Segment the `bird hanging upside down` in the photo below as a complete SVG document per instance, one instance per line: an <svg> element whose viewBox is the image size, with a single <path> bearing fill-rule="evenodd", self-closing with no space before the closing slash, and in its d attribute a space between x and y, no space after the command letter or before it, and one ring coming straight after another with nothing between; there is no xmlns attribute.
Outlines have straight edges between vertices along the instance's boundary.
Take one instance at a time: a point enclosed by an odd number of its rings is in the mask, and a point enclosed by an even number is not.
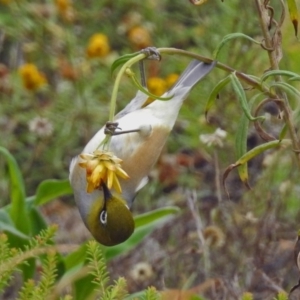
<svg viewBox="0 0 300 300"><path fill-rule="evenodd" d="M157 161L163 147L174 125L183 102L187 97L192 88L214 68L215 63L208 64L194 60L187 67L173 87L161 97L172 97L168 101L156 100L144 107L149 96L138 90L136 95L126 107L115 116L115 123L109 123L100 129L88 143L81 154L73 159L70 166L70 182L74 192L75 201L85 225L97 241L103 245L112 246L124 242L134 232L134 223L132 215L129 209L138 191L147 183L150 170ZM102 168L99 157L103 154L98 154L98 147L105 138L107 133L112 127L113 131L108 151L111 152L112 157L105 157ZM103 171L103 166L107 167L112 188L108 188L106 183L102 182L97 186L93 185L93 179L102 177L95 170ZM114 174L110 173L110 169L116 171L120 176L119 185L114 183ZM87 176L92 178L87 187ZM122 159L122 170L119 164Z"/></svg>

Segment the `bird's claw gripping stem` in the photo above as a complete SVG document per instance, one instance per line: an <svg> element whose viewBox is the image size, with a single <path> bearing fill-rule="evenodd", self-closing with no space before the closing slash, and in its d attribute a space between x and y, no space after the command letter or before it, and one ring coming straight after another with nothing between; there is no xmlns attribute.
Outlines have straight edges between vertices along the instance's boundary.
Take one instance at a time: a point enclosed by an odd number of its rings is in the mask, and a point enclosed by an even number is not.
<svg viewBox="0 0 300 300"><path fill-rule="evenodd" d="M107 123L106 121L106 125L104 129L104 133L107 135L115 136L116 135L127 134L125 133L139 132L140 130L141 129L136 129L120 131L116 132L117 129L122 129L117 125L120 123L116 122L112 122L108 121Z"/></svg>
<svg viewBox="0 0 300 300"><path fill-rule="evenodd" d="M155 47L148 47L143 49L139 52L144 54L146 55L146 59L152 60L156 60L160 61L161 59L161 55L157 48Z"/></svg>

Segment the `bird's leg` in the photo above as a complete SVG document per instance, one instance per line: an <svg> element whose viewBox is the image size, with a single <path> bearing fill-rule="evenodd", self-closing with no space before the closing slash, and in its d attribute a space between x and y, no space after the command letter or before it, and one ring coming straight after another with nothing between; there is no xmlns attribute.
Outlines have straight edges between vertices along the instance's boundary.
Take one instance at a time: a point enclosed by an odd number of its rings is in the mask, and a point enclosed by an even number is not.
<svg viewBox="0 0 300 300"><path fill-rule="evenodd" d="M104 132L106 135L110 135L112 136L119 135L123 134L136 132L140 132L140 131L139 127L138 129L127 130L119 131L116 132L117 129L121 129L122 128L118 127L118 122L107 122L105 127Z"/></svg>
<svg viewBox="0 0 300 300"><path fill-rule="evenodd" d="M146 79L144 64L144 60L140 60L139 63L139 68L141 81L141 85L145 88L147 88Z"/></svg>
<svg viewBox="0 0 300 300"><path fill-rule="evenodd" d="M147 47L149 48L142 49L140 52L146 55L146 58L144 59L156 60L160 61L161 60L161 56L157 48L153 47ZM142 61L139 61L139 66L141 81L141 85L146 88L146 79L144 65L144 60L140 60Z"/></svg>
<svg viewBox="0 0 300 300"><path fill-rule="evenodd" d="M140 52L146 55L146 58L144 59L156 60L160 61L161 60L161 56L157 48L153 47L147 47L149 48L142 49ZM141 85L145 88L147 88L146 82L146 78L144 66L144 60L140 60L142 61L139 61L139 66L141 81Z"/></svg>

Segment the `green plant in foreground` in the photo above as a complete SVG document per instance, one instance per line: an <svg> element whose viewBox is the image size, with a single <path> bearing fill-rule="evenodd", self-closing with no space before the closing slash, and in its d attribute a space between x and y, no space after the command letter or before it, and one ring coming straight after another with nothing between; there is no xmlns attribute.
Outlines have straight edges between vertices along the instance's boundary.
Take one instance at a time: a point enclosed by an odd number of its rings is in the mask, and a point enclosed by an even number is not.
<svg viewBox="0 0 300 300"><path fill-rule="evenodd" d="M31 239L29 245L25 250L11 248L8 242L7 236L0 234L0 249L2 254L0 264L0 293L8 285L15 272L20 269L21 264L26 264L29 258L38 257L43 254L40 258L41 267L42 271L37 282L32 279L28 279L23 285L19 294L18 300L39 299L58 299L59 295L56 293L59 289L57 261L58 262L57 250L53 243L52 239L57 229L57 226L52 226L47 229L42 231L39 235ZM91 241L86 244L87 250L87 263L85 272L88 273L94 286L92 293L93 299L114 300L123 299L127 296L126 283L125 278L120 278L111 285L109 283L109 277L106 266L106 261L99 244L95 241ZM155 289L149 288L145 293L144 299L154 300L159 299ZM64 295L64 299L72 299L72 295ZM91 295L85 294L86 299Z"/></svg>
<svg viewBox="0 0 300 300"><path fill-rule="evenodd" d="M68 180L45 180L38 186L36 196L26 197L24 181L16 160L5 148L0 147L0 153L6 159L11 187L11 203L0 209L0 243L0 289L8 285L16 268L21 272L22 278L25 283L20 294L21 300L30 297L34 299L40 299L38 295L44 295L49 292L50 286L53 291L50 296L55 300L62 294L65 287L72 286L72 295L78 300L83 300L92 295L96 289L111 299L122 299L117 296L124 291L125 281L121 278L111 288L107 289L108 276L106 270L106 262L119 255L124 254L141 242L151 232L180 210L175 207L166 207L145 213L134 218L135 226L135 232L126 242L114 247L106 247L98 245L94 242L88 242L76 247L72 246L68 247L54 243L52 239L57 229L55 225L48 227L43 217L39 211L38 207L60 196L70 194L71 190ZM43 274L39 275L37 257L42 265ZM35 276L41 276L39 284L35 286L33 280ZM93 271L91 275L86 267L87 260ZM59 253L65 251L67 247L67 255L63 256Z"/></svg>

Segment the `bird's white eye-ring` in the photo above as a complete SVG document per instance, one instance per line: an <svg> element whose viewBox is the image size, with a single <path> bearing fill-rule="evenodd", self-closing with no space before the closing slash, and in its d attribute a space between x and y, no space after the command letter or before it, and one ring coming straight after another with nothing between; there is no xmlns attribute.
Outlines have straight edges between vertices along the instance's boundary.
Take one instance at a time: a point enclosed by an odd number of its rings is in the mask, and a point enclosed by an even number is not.
<svg viewBox="0 0 300 300"><path fill-rule="evenodd" d="M106 210L102 210L100 214L100 223L105 226L107 225L107 212Z"/></svg>

